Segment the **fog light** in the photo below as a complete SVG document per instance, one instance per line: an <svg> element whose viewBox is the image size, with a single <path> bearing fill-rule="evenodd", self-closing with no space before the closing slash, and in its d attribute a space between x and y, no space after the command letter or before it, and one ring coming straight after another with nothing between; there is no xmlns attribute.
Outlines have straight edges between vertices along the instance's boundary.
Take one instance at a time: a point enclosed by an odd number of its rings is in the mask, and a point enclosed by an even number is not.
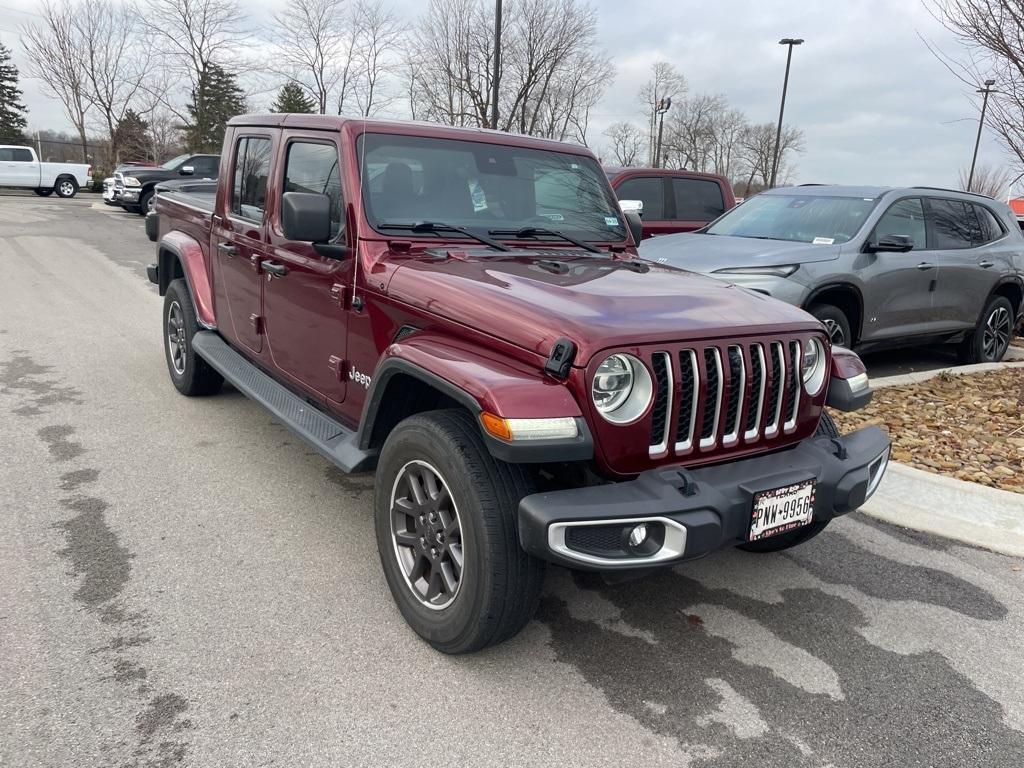
<svg viewBox="0 0 1024 768"><path fill-rule="evenodd" d="M647 540L648 534L647 526L644 522L633 527L629 535L629 543L634 548L639 547Z"/></svg>

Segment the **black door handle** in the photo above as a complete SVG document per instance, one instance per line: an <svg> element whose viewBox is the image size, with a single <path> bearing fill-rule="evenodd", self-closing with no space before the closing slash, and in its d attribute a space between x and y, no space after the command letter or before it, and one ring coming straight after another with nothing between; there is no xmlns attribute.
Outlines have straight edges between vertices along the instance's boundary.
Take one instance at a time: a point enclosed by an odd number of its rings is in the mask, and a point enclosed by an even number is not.
<svg viewBox="0 0 1024 768"><path fill-rule="evenodd" d="M986 269L990 268L994 266L994 262L988 260L984 260L979 262L979 266Z"/></svg>
<svg viewBox="0 0 1024 768"><path fill-rule="evenodd" d="M917 269L923 271L928 270L934 268L934 265L926 262L922 262L917 265Z"/></svg>
<svg viewBox="0 0 1024 768"><path fill-rule="evenodd" d="M233 257L237 252L235 247L229 243L225 242L217 243L216 249L230 257Z"/></svg>
<svg viewBox="0 0 1024 768"><path fill-rule="evenodd" d="M268 274L282 277L288 273L288 269L285 265L270 261L261 262L261 269Z"/></svg>

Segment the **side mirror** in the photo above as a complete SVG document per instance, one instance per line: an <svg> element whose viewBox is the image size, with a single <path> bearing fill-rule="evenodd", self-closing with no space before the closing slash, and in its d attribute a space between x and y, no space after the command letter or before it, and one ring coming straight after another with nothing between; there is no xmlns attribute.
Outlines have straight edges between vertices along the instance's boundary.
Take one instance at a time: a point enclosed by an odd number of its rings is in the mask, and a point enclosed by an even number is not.
<svg viewBox="0 0 1024 768"><path fill-rule="evenodd" d="M179 174L185 176L190 176L194 175L195 171L194 166L187 165L180 168Z"/></svg>
<svg viewBox="0 0 1024 768"><path fill-rule="evenodd" d="M282 195L281 223L284 234L289 240L317 243L325 243L331 238L330 199L327 195L314 193L287 192Z"/></svg>
<svg viewBox="0 0 1024 768"><path fill-rule="evenodd" d="M643 200L620 200L619 203L620 207L624 214L635 213L638 217L642 218L643 212Z"/></svg>
<svg viewBox="0 0 1024 768"><path fill-rule="evenodd" d="M624 216L628 227L632 235L635 244L639 246L643 236L643 224L639 215L634 212L624 212Z"/></svg>
<svg viewBox="0 0 1024 768"><path fill-rule="evenodd" d="M869 241L865 246L865 251L870 253L885 252L892 252L903 253L911 251L914 247L914 242L911 237L903 235L885 235L874 241Z"/></svg>

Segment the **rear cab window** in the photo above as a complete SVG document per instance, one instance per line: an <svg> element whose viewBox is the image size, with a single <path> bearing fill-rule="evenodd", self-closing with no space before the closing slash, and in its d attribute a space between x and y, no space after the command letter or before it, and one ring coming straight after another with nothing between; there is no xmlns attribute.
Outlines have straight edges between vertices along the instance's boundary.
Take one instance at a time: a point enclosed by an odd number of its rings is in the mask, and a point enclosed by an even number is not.
<svg viewBox="0 0 1024 768"><path fill-rule="evenodd" d="M675 219L690 221L708 221L718 218L725 210L725 203L721 187L717 182L705 179L699 179L680 177L672 177L671 182L675 206Z"/></svg>
<svg viewBox="0 0 1024 768"><path fill-rule="evenodd" d="M230 210L235 216L255 222L262 222L265 211L272 147L271 138L250 136L237 139Z"/></svg>

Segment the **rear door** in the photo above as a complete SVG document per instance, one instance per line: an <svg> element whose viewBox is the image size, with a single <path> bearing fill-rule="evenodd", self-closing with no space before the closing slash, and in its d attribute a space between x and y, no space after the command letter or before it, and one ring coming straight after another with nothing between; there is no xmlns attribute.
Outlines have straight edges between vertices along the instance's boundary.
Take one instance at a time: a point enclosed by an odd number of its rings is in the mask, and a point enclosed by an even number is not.
<svg viewBox="0 0 1024 768"><path fill-rule="evenodd" d="M679 231L670 217L667 185L664 177L653 175L632 176L613 186L618 200L640 200L643 204L642 220L644 238Z"/></svg>
<svg viewBox="0 0 1024 768"><path fill-rule="evenodd" d="M332 242L346 243L339 146L333 133L290 133L285 139L276 176L280 181L275 186L274 212L268 227L267 267L285 267L285 274L271 275L264 282L267 340L274 365L295 382L331 401L342 402L345 396L348 372L345 367L347 314L354 264L354 249L341 260L318 254L309 242L291 241L285 236L280 223L281 196L286 192L302 192L328 195L331 201Z"/></svg>
<svg viewBox="0 0 1024 768"><path fill-rule="evenodd" d="M702 227L725 212L726 206L721 186L715 181L708 179L677 177L670 177L674 207L672 214L677 231L693 231Z"/></svg>
<svg viewBox="0 0 1024 768"><path fill-rule="evenodd" d="M971 202L936 198L929 200L932 224L938 242L944 246L938 253L939 273L936 297L939 316L944 326L950 329L972 328L976 325L989 295L1001 276L1006 265L997 243L1007 234L996 218L985 206Z"/></svg>
<svg viewBox="0 0 1024 768"><path fill-rule="evenodd" d="M264 276L260 267L263 257L266 227L267 190L272 170L273 131L247 130L235 133L231 151L231 185L223 206L223 215L216 214L213 218L211 252L217 260L219 279L223 284L223 294L227 307L234 339L255 353L263 348L264 321L262 300Z"/></svg>

